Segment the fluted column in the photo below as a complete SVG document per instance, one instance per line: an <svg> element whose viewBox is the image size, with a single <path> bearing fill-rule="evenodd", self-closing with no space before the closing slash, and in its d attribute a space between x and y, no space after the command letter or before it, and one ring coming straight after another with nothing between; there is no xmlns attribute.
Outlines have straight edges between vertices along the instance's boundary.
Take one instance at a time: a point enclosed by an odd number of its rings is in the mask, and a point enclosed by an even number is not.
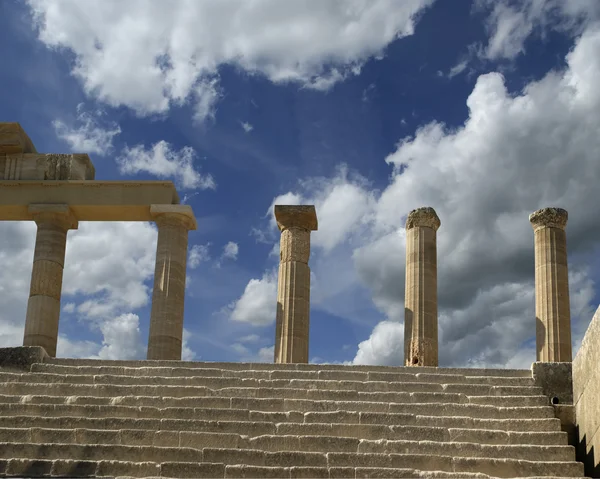
<svg viewBox="0 0 600 479"><path fill-rule="evenodd" d="M28 210L37 225L37 230L29 297L27 308L23 346L42 346L50 356L54 357L56 353L60 311L60 306L67 233L69 229L78 229L78 223L67 204L38 204L29 206Z"/></svg>
<svg viewBox="0 0 600 479"><path fill-rule="evenodd" d="M536 341L537 361L542 362L572 362L571 328L567 254L565 230L568 218L568 214L566 210L559 208L543 208L531 214L529 218L534 230L535 262Z"/></svg>
<svg viewBox="0 0 600 479"><path fill-rule="evenodd" d="M280 252L280 261L278 277L276 332L274 357L275 363L307 363L309 351L310 271L308 264L310 253L310 232L318 229L316 213L314 206L299 206L275 205L275 217L281 233Z"/></svg>
<svg viewBox="0 0 600 479"><path fill-rule="evenodd" d="M436 232L440 225L440 221L434 209L429 207L424 207L413 210L409 213L406 223L406 257L404 359L406 366L438 366L437 270L437 257Z"/></svg>
<svg viewBox="0 0 600 479"><path fill-rule="evenodd" d="M158 228L158 233L150 325L147 355L147 359L166 360L181 360L183 327L186 272L188 239L188 230L196 230L196 222L191 207L187 205L152 205L150 210Z"/></svg>

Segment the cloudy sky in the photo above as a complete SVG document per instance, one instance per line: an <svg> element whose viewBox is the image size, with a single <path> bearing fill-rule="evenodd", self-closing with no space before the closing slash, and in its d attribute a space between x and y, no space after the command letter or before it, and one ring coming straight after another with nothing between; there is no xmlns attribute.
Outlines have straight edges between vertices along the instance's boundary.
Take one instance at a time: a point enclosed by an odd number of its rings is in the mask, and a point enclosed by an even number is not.
<svg viewBox="0 0 600 479"><path fill-rule="evenodd" d="M533 231L527 215L544 206L560 206L570 211L567 229L574 351L600 301L600 225L597 206L600 187L600 3L596 0L284 0L89 0L10 0L0 2L0 121L19 121L41 153L89 152L99 180L172 180L198 218L198 230L190 233L186 305L184 359L272 362L279 235L272 214L274 204L316 204L320 231L312 233L310 361L393 365L402 363L406 215L417 206L434 206L442 222L438 234L440 366L530 367L535 358ZM83 223L68 235L58 352L62 357L145 358L157 232L154 225L139 223ZM34 223L0 223L0 346L21 345L35 234Z"/></svg>

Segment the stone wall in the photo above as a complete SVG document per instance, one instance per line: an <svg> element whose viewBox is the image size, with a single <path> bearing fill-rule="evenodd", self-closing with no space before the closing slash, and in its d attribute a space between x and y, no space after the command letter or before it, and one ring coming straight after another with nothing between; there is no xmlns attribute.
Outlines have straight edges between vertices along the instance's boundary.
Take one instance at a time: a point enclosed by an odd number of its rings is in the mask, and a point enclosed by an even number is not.
<svg viewBox="0 0 600 479"><path fill-rule="evenodd" d="M575 418L579 436L578 459L584 462L586 467L586 477L600 477L600 308L599 306L592 320L585 335L580 348L573 362L572 372L573 376L573 400L575 407Z"/></svg>

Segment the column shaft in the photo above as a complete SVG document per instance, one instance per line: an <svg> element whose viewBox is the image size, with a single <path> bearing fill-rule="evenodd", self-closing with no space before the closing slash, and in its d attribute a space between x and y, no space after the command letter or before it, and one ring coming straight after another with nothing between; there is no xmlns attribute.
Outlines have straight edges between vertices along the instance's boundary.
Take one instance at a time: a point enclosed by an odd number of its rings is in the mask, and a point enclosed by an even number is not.
<svg viewBox="0 0 600 479"><path fill-rule="evenodd" d="M544 362L572 362L572 356L568 270L565 229L567 218L566 210L551 208L546 208L531 215L530 220L534 228L535 262L536 344L537 361Z"/></svg>
<svg viewBox="0 0 600 479"><path fill-rule="evenodd" d="M420 208L411 212L407 220L406 231L406 271L405 294L405 320L404 361L406 366L438 366L437 273L437 256L436 233L440 223L435 212L432 208Z"/></svg>
<svg viewBox="0 0 600 479"><path fill-rule="evenodd" d="M310 231L299 228L290 228L282 232L281 241L281 261L279 266L276 329L275 362L280 363L308 363L310 299L310 269L308 265L308 260L310 249Z"/></svg>
<svg viewBox="0 0 600 479"><path fill-rule="evenodd" d="M37 229L29 297L27 308L23 346L42 346L50 356L55 357L57 342L60 312L60 305L67 233L69 229L77 229L77 224L67 205L31 205L30 210L37 225Z"/></svg>
<svg viewBox="0 0 600 479"><path fill-rule="evenodd" d="M157 217L158 234L156 258L148 347L147 359L166 360L181 360L184 310L184 304L186 273L189 221L185 216L173 214L162 214Z"/></svg>

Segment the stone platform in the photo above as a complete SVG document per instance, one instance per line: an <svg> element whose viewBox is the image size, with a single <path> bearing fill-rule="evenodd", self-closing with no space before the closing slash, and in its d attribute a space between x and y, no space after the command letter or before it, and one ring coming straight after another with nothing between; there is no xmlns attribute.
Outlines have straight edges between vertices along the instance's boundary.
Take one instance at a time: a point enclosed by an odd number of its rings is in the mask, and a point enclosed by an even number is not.
<svg viewBox="0 0 600 479"><path fill-rule="evenodd" d="M583 465L575 460L575 450L569 444L549 399L535 383L530 370L503 370L289 364L216 363L172 361L102 361L48 358L41 348L0 349L0 476L5 477L222 477L331 478L370 478L440 477L457 478L518 477L583 477Z"/></svg>

